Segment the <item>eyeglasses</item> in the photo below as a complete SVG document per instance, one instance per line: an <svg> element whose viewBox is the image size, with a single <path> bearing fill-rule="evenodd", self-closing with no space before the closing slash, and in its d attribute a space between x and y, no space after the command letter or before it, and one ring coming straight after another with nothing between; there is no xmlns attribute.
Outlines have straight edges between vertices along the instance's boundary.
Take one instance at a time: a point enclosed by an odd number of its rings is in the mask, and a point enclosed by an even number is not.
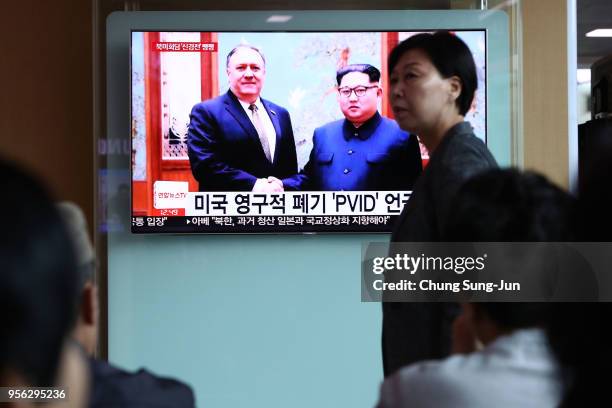
<svg viewBox="0 0 612 408"><path fill-rule="evenodd" d="M339 94L343 97L345 98L349 98L353 92L355 93L356 97L361 97L365 95L368 90L374 88L378 88L378 84L373 86L359 86L354 88L344 87L338 89Z"/></svg>

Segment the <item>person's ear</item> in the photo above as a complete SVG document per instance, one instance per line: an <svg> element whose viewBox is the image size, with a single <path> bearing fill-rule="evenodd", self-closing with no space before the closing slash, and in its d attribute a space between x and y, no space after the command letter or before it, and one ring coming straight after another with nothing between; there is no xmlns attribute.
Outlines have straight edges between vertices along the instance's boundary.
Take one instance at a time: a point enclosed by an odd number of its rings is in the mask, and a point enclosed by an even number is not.
<svg viewBox="0 0 612 408"><path fill-rule="evenodd" d="M461 304L462 308L462 312L469 323L474 329L482 320L485 316L483 315L483 311L480 307L478 303L472 303L469 302Z"/></svg>
<svg viewBox="0 0 612 408"><path fill-rule="evenodd" d="M462 313L465 317L467 319L471 322L473 322L475 310L474 309L474 305L473 303L465 302L466 303L461 303Z"/></svg>
<svg viewBox="0 0 612 408"><path fill-rule="evenodd" d="M457 99L458 99L461 94L462 90L462 83L459 77L455 76L451 76L453 77L448 78L449 90L449 98L454 104Z"/></svg>
<svg viewBox="0 0 612 408"><path fill-rule="evenodd" d="M94 323L97 329L99 322L100 310L100 306L98 294L98 286L94 283L92 286L92 293L93 299L92 304Z"/></svg>
<svg viewBox="0 0 612 408"><path fill-rule="evenodd" d="M457 316L452 325L452 354L460 353L463 354L470 353L476 350L476 339L472 320L473 308L470 304L465 303L461 305L463 311Z"/></svg>
<svg viewBox="0 0 612 408"><path fill-rule="evenodd" d="M82 292L81 315L81 319L85 324L90 325L96 325L98 320L99 312L99 305L97 297L97 286L91 282L87 282L84 286Z"/></svg>

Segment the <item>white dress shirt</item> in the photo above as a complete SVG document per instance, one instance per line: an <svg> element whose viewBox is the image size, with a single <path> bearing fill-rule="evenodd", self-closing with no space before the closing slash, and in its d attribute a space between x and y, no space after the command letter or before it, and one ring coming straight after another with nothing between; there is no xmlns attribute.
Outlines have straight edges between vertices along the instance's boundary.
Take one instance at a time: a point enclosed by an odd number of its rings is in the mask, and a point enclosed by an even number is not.
<svg viewBox="0 0 612 408"><path fill-rule="evenodd" d="M449 408L538 408L557 407L562 397L562 388L559 369L548 346L545 334L541 329L522 329L498 338L482 350L468 354L459 354L440 360L413 364L403 368L385 380L381 387L378 408L418 408L422 407Z"/></svg>
<svg viewBox="0 0 612 408"><path fill-rule="evenodd" d="M263 105L259 96L255 102L258 109L258 114L263 125L264 126L272 160L274 157L276 141L276 133L272 122L269 116L267 111ZM240 104L255 127L257 128L253 122L253 112L249 109L250 103L244 102L239 99Z"/></svg>

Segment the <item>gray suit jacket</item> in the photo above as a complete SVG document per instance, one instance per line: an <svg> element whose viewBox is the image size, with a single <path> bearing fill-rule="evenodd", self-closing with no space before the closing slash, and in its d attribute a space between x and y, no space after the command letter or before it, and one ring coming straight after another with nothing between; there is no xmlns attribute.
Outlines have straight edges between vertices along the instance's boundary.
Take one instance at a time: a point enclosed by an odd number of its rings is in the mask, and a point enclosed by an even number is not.
<svg viewBox="0 0 612 408"><path fill-rule="evenodd" d="M432 155L430 160L414 187L411 198L402 212L395 225L391 240L393 242L434 242L439 241L449 213L452 201L460 186L471 177L483 171L497 167L497 163L483 142L475 136L469 122L462 122L451 128Z"/></svg>
<svg viewBox="0 0 612 408"><path fill-rule="evenodd" d="M453 199L462 184L471 177L483 171L497 167L496 162L484 143L475 136L469 122L461 122L450 129L431 156L430 161L416 182L412 195L396 222L391 239L392 242L438 242L441 238L450 212ZM458 305L451 303L399 303L383 302L383 324L382 343L383 365L386 377L405 365L420 361L448 356L450 348L451 323L459 311ZM385 279L392 281L393 277L386 274Z"/></svg>

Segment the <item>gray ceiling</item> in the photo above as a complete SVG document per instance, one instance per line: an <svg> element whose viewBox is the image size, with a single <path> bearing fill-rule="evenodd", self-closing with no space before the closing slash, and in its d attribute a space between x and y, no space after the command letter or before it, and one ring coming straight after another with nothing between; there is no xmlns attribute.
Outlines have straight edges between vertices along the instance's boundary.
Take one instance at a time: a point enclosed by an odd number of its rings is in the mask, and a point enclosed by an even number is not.
<svg viewBox="0 0 612 408"><path fill-rule="evenodd" d="M612 38L588 38L584 35L590 31L597 28L612 28L612 0L577 0L577 19L578 25L577 30L578 66L581 68L587 68L598 59L605 56L612 55Z"/></svg>

